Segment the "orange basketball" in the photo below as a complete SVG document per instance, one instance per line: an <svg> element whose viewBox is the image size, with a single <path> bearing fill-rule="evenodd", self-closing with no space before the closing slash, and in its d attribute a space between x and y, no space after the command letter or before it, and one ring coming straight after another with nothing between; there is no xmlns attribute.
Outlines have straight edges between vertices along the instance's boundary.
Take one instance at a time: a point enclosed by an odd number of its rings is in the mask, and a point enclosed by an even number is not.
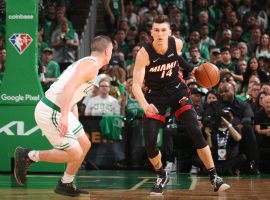
<svg viewBox="0 0 270 200"><path fill-rule="evenodd" d="M203 87L208 88L214 87L219 82L220 78L220 72L219 70L214 64L210 63L204 63L200 65L195 72L195 77L198 83L199 84Z"/></svg>

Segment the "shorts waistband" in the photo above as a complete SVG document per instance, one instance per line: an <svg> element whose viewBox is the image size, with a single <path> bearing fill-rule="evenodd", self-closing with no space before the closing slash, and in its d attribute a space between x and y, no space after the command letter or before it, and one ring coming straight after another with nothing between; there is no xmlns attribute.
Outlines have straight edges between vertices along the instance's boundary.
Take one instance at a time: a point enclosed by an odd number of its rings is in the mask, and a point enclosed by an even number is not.
<svg viewBox="0 0 270 200"><path fill-rule="evenodd" d="M48 99L45 97L44 96L41 100L44 104L53 109L59 112L60 112L60 107L56 105Z"/></svg>

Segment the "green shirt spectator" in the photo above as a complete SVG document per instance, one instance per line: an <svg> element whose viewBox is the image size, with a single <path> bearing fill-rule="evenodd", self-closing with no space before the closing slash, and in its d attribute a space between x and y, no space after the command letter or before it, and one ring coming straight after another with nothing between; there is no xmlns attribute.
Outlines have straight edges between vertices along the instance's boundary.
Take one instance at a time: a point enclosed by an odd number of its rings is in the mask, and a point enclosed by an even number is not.
<svg viewBox="0 0 270 200"><path fill-rule="evenodd" d="M53 61L52 58L53 50L49 48L44 48L42 54L42 62L41 60L42 68L42 72L43 74L41 78L42 86L45 92L54 82L55 82L60 75L60 68L57 62Z"/></svg>

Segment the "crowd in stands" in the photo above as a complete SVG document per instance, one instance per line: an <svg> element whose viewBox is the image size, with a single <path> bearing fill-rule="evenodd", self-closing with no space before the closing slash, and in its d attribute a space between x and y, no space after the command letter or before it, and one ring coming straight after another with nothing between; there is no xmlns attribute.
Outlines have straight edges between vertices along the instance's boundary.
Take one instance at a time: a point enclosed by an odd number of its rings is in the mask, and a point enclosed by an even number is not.
<svg viewBox="0 0 270 200"><path fill-rule="evenodd" d="M79 105L79 112L81 116L121 115L125 124L122 133L125 144L126 159L121 163L132 168L142 167L147 161L143 147L141 122L143 111L133 95L131 90L133 67L137 52L145 44L151 42L151 27L153 19L159 14L166 14L170 19L171 23L172 35L182 40L184 44L182 54L188 63L194 67L206 62L210 62L216 65L220 70L221 76L219 84L213 88L202 88L193 76L185 71L181 71L191 93L190 97L197 112L201 127L211 149L215 163L220 174L238 175L242 173L257 174L270 171L270 37L270 5L269 0L154 0L102 0L105 12L104 17L106 28L106 34L113 39L113 53L110 63L102 68L93 90ZM40 73L45 73L45 79L41 79L45 91L65 68L76 60L76 53L79 37L68 16L72 4L72 0L43 0L40 7L39 36L38 40ZM168 171L175 170L175 160L177 160L177 170L194 173L204 173L205 169L198 158L181 120L177 121L168 108L163 131L162 151L164 164ZM5 66L4 57L5 52L3 39L4 27L0 22L0 81ZM1 12L3 0L0 4L0 19L3 23Z"/></svg>
<svg viewBox="0 0 270 200"><path fill-rule="evenodd" d="M220 69L221 75L220 82L216 87L208 89L202 88L188 72L182 71L184 78L190 89L191 93L190 97L198 114L202 129L212 151L217 168L221 174L239 175L239 173L259 174L260 170L264 172L270 169L270 163L266 156L270 148L270 140L268 132L270 125L270 120L267 109L267 100L270 77L270 25L269 19L270 13L270 5L268 1L262 0L253 1L249 0L184 0L180 1L144 0L133 1L123 0L104 0L105 14L104 18L107 30L106 34L111 36L115 46L113 57L109 65L105 67L103 73L109 74L114 82L118 81L118 85L126 85L124 97L120 91L116 98L121 99L121 110L125 110L123 101L128 102L130 93L128 86L132 80L132 71L136 54L142 45L151 41L151 27L153 19L159 14L164 14L170 17L171 23L172 35L181 39L184 43L182 51L183 56L194 68L205 62L212 62ZM167 170L172 170L175 164L175 156L178 161L178 170L183 171L187 170L204 172L203 165L199 160L182 123L174 118L168 110L167 120L163 132L163 144L161 148L164 153L163 160ZM129 164L135 165L132 152L141 148L135 147L129 153L127 159ZM133 138L134 130L129 128L124 134L130 135L126 138ZM107 73L112 70L116 73ZM264 121L259 117L264 116Z"/></svg>
<svg viewBox="0 0 270 200"><path fill-rule="evenodd" d="M45 92L49 87L57 78L63 70L77 59L77 50L79 43L78 35L74 29L72 25L71 21L68 20L68 12L72 3L72 0L39 0L39 16L38 39L38 63L37 70L40 75L40 79ZM5 9L6 3L4 0L0 2L0 48L5 50ZM4 65L1 57L0 78L0 84L4 73Z"/></svg>

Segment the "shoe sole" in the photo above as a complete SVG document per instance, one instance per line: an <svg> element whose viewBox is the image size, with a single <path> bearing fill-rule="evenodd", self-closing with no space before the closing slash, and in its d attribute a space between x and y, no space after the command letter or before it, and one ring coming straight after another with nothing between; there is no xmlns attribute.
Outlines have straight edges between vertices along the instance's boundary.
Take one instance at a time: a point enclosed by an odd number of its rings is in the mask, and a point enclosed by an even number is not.
<svg viewBox="0 0 270 200"><path fill-rule="evenodd" d="M225 183L223 184L219 187L219 188L217 192L221 192L225 191L231 187L227 184Z"/></svg>
<svg viewBox="0 0 270 200"><path fill-rule="evenodd" d="M163 191L162 193L150 192L150 195L155 196L162 196L163 195Z"/></svg>
<svg viewBox="0 0 270 200"><path fill-rule="evenodd" d="M23 184L19 178L18 179L17 173L18 167L18 163L20 160L19 161L20 153L22 153L18 151L22 149L22 147L18 147L15 149L14 156L14 175L15 179L18 184L23 186L24 185L26 184L24 182Z"/></svg>

